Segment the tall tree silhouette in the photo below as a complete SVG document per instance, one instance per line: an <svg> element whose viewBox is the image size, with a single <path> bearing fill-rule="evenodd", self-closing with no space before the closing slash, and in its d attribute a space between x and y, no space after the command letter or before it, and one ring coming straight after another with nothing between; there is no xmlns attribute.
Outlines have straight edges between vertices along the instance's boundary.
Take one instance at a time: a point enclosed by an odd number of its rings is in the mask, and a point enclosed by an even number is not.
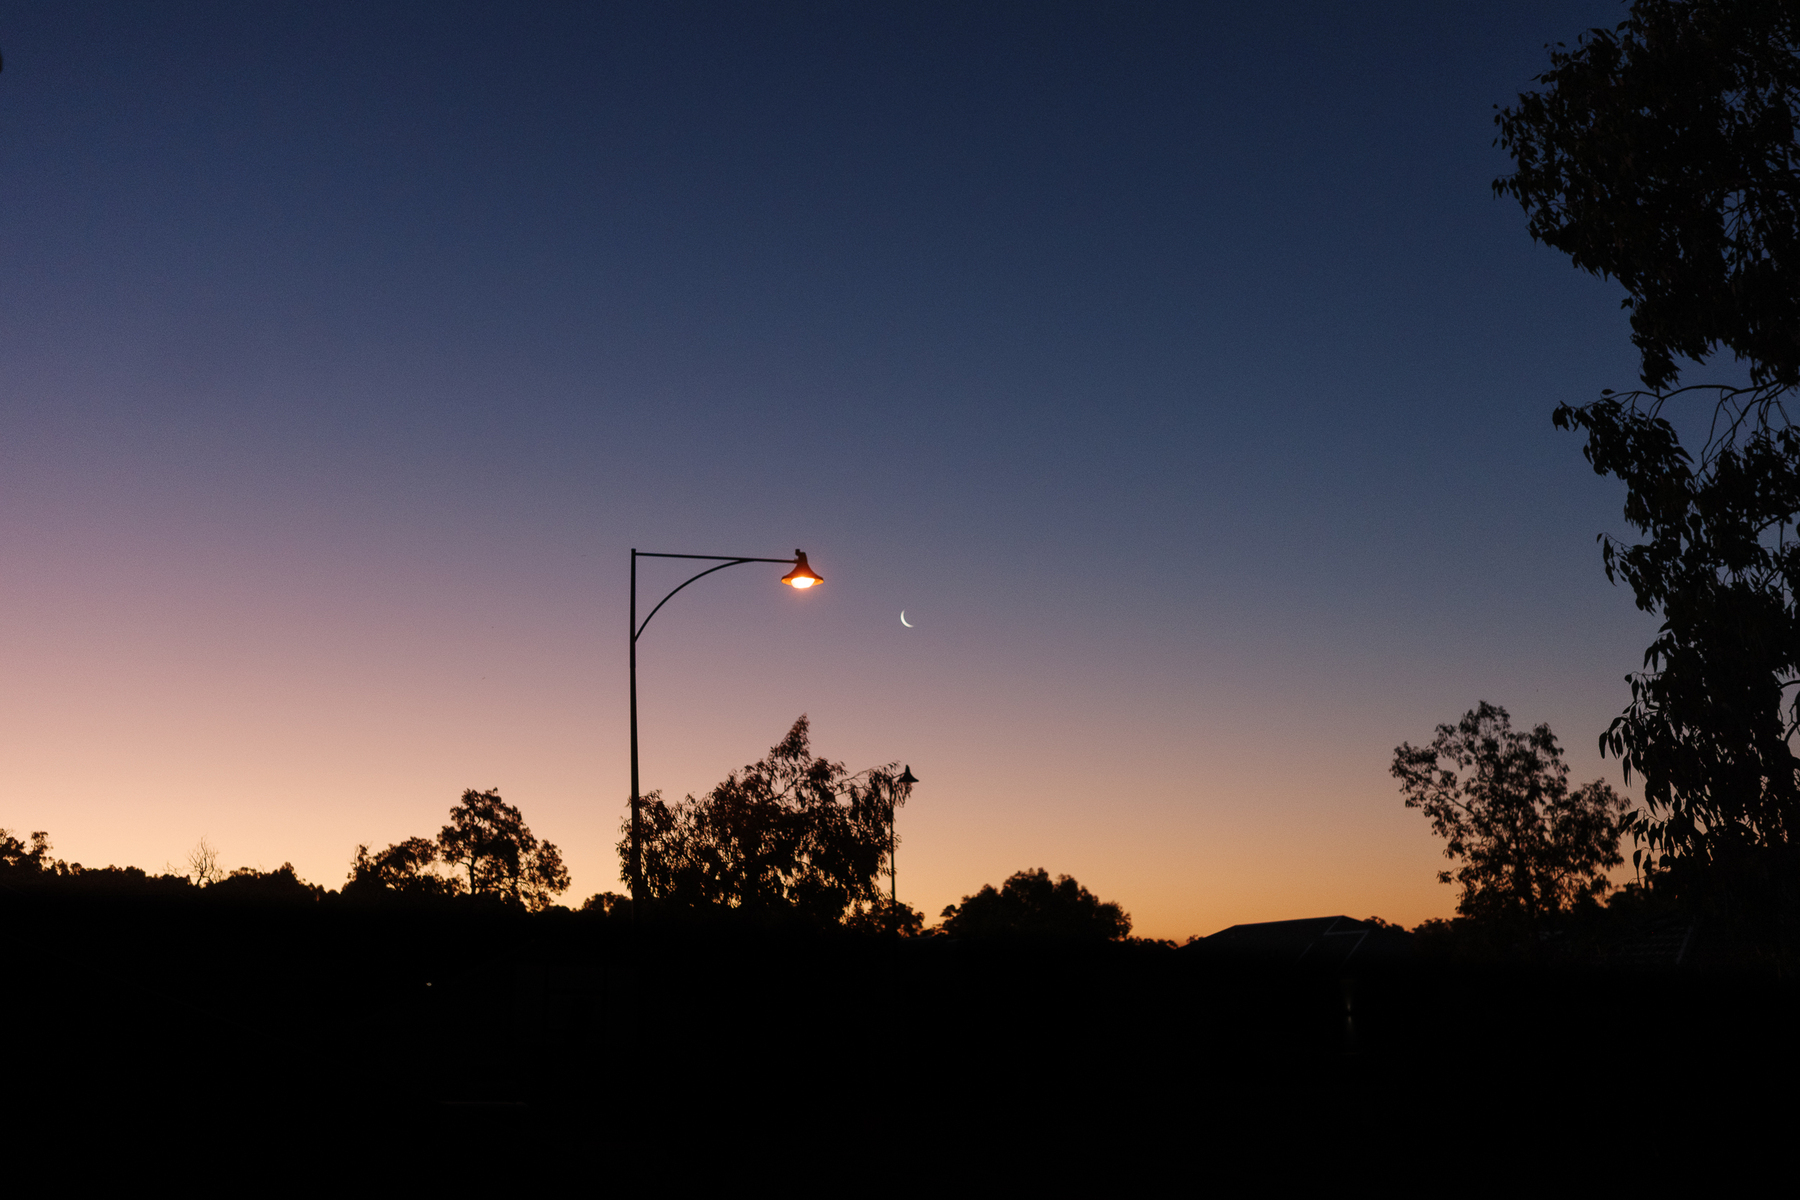
<svg viewBox="0 0 1800 1200"><path fill-rule="evenodd" d="M1554 412L1557 426L1583 431L1592 468L1626 483L1625 518L1646 540L1632 545L1601 538L1608 578L1629 582L1640 608L1664 617L1639 674L1630 677L1632 700L1600 742L1643 780L1645 807L1632 828L1679 887L1715 896L1737 894L1800 903L1800 763L1791 740L1800 727L1800 543L1800 439L1784 403L1800 382L1800 151L1794 136L1800 105L1800 8L1785 0L1637 0L1616 30L1589 30L1574 50L1556 49L1538 90L1498 114L1499 139L1518 167L1494 186L1524 206L1532 236L1569 254L1577 267L1622 283L1645 387ZM1703 363L1724 350L1747 366L1749 384L1681 384L1679 360ZM1684 447L1666 413L1697 398L1714 406L1709 434L1697 451Z"/></svg>
<svg viewBox="0 0 1800 1200"><path fill-rule="evenodd" d="M1467 917L1534 928L1584 899L1598 898L1610 887L1605 872L1623 861L1618 845L1627 820L1627 802L1600 780L1570 791L1561 749L1547 724L1527 732L1513 732L1506 710L1483 701L1454 725L1438 725L1433 743L1422 748L1405 743L1395 749L1391 773L1399 780L1407 808L1420 808L1446 843L1445 856L1462 864L1454 871L1440 871L1439 880L1459 885L1458 912Z"/></svg>
<svg viewBox="0 0 1800 1200"><path fill-rule="evenodd" d="M653 900L684 906L719 906L754 912L794 911L824 924L867 913L882 906L877 877L888 848L892 805L905 803L896 762L851 775L843 765L811 754L809 721L803 714L764 759L735 772L703 797L668 803L655 791L642 799L644 885ZM622 825L621 862L629 860L630 822Z"/></svg>
<svg viewBox="0 0 1800 1200"><path fill-rule="evenodd" d="M505 803L496 789L480 792L470 789L462 794L461 802L450 810L450 821L439 833L436 846L444 861L466 872L467 891L477 895L493 895L535 911L549 907L571 882L556 845L537 839L528 829L518 808Z"/></svg>

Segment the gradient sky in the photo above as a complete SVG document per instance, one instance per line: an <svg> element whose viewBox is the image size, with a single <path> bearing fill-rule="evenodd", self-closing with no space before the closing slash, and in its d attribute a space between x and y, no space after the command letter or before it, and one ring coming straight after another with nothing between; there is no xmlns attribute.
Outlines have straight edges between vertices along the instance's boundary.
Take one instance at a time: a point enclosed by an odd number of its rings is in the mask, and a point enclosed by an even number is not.
<svg viewBox="0 0 1800 1200"><path fill-rule="evenodd" d="M1179 938L1240 922L1344 912L1412 923L1452 911L1439 844L1387 774L1393 750L1486 698L1561 735L1578 781L1620 772L1594 750L1654 627L1601 573L1596 533L1623 533L1620 486L1594 476L1550 410L1636 378L1619 291L1528 240L1521 212L1488 186L1507 166L1491 120L1546 64L1544 45L1621 18L1619 3L925 4L0 4L0 825L49 831L61 857L161 869L206 837L229 865L279 866L335 888L357 846L435 832L464 787L498 787L568 859L579 898L620 885L614 847L627 796L626 617L628 549L810 557L827 584L803 596L775 584L782 568L734 567L672 601L639 644L644 786L702 791L811 715L815 749L856 769L898 759L924 780L901 819L900 894L930 915L983 884L1040 865L1125 905L1141 934ZM645 603L685 576L651 565Z"/></svg>

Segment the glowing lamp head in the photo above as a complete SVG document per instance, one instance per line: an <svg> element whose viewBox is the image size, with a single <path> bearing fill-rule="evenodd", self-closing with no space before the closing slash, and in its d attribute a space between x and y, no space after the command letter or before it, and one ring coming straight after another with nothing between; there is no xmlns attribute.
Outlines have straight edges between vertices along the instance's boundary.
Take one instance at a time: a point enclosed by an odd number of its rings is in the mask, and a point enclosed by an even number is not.
<svg viewBox="0 0 1800 1200"><path fill-rule="evenodd" d="M805 552L796 549L797 561L794 569L782 578L781 582L799 590L804 590L824 581L810 569Z"/></svg>

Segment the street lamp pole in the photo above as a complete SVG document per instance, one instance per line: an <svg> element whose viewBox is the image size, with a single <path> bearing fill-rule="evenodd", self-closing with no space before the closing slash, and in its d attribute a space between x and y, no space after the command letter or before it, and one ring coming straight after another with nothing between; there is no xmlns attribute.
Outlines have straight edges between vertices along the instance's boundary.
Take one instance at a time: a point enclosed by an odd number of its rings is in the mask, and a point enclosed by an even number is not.
<svg viewBox="0 0 1800 1200"><path fill-rule="evenodd" d="M822 578L811 570L804 552L797 549L794 558L772 558L640 552L634 547L631 551L629 620L629 676L631 800L631 830L629 871L634 917L640 910L644 895L642 869L642 831L639 764L636 677L636 644L644 629L656 614L676 593L705 576L728 567L752 562L789 564L794 568L780 581L798 590L805 590L821 582ZM662 598L639 625L637 618L636 563L640 557L651 557L708 561L717 563L683 582Z"/></svg>
<svg viewBox="0 0 1800 1200"><path fill-rule="evenodd" d="M899 789L905 788L905 796L910 797L911 786L920 781L912 774L909 764L903 768L903 773L895 781L894 791L890 791L890 844L889 848L890 866L890 905L897 908L897 848L896 811L900 796Z"/></svg>

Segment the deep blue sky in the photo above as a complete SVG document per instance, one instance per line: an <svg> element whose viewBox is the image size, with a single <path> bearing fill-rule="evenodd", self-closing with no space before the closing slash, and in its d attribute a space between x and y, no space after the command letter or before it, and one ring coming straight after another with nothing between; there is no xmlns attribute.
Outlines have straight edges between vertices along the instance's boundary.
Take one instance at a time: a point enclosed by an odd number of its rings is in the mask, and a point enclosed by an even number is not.
<svg viewBox="0 0 1800 1200"><path fill-rule="evenodd" d="M777 555L803 545L829 582L804 611L745 567L672 604L643 645L646 785L696 791L762 751L806 710L820 750L856 766L904 758L923 776L902 860L927 911L1024 866L1071 872L1162 935L1327 909L1413 920L1449 908L1429 833L1385 776L1392 749L1487 697L1560 732L1581 777L1618 773L1592 752L1652 627L1601 574L1594 535L1623 532L1616 486L1594 477L1549 411L1635 378L1618 291L1528 240L1517 206L1494 199L1493 113L1546 65L1544 45L1622 16L1618 3L1224 4L86 5L0 4L0 671L0 825L50 829L65 856L160 866L206 834L227 856L337 882L355 844L432 831L461 787L499 785L575 865L580 894L617 885L611 847L624 788L624 575L628 548Z"/></svg>

